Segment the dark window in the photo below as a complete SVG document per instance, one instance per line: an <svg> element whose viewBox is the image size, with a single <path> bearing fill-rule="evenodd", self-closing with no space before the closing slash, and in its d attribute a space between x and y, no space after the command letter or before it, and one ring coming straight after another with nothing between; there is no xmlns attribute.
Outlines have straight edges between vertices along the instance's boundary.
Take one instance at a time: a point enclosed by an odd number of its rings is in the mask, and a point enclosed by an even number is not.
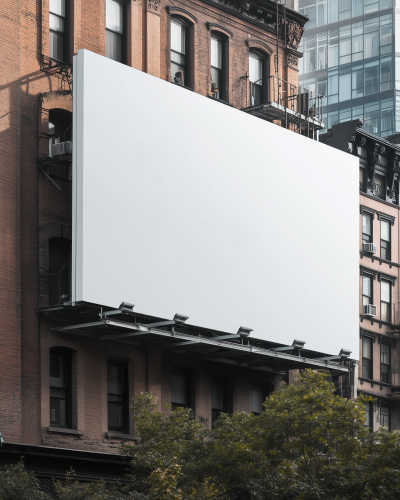
<svg viewBox="0 0 400 500"><path fill-rule="evenodd" d="M107 368L107 390L108 412L108 429L115 432L128 433L128 419L129 415L128 402L128 388L127 363L111 360L109 360Z"/></svg>
<svg viewBox="0 0 400 500"><path fill-rule="evenodd" d="M390 408L391 407L385 406L381 406L380 411L380 426L389 431L391 428Z"/></svg>
<svg viewBox="0 0 400 500"><path fill-rule="evenodd" d="M188 62L189 48L189 40L188 36L189 32L189 28L184 21L176 18L171 18L171 77L172 81L181 85L189 86L190 82L189 75L189 66Z"/></svg>
<svg viewBox="0 0 400 500"><path fill-rule="evenodd" d="M191 379L190 374L187 370L174 369L172 373L171 380L171 403L172 411L179 407L187 408L191 408Z"/></svg>
<svg viewBox="0 0 400 500"><path fill-rule="evenodd" d="M367 214L363 214L362 217L362 242L365 243L372 243L372 216Z"/></svg>
<svg viewBox="0 0 400 500"><path fill-rule="evenodd" d="M359 188L360 192L365 192L365 184L364 173L364 169L359 168Z"/></svg>
<svg viewBox="0 0 400 500"><path fill-rule="evenodd" d="M364 405L365 417L365 421L364 426L367 427L372 430L372 417L371 404L369 403L365 403Z"/></svg>
<svg viewBox="0 0 400 500"><path fill-rule="evenodd" d="M372 366L372 339L367 338L363 338L362 341L362 378L373 379Z"/></svg>
<svg viewBox="0 0 400 500"><path fill-rule="evenodd" d="M381 320L386 322L391 323L391 283L387 281L381 280Z"/></svg>
<svg viewBox="0 0 400 500"><path fill-rule="evenodd" d="M363 275L362 278L362 305L367 305L372 304L372 277L367 275Z"/></svg>
<svg viewBox="0 0 400 500"><path fill-rule="evenodd" d="M384 344L384 342L381 346L381 382L383 382L389 384L390 382L390 370L391 358L390 345L388 344Z"/></svg>
<svg viewBox="0 0 400 500"><path fill-rule="evenodd" d="M71 296L71 241L63 238L53 238L49 240L49 305L57 305L70 300Z"/></svg>
<svg viewBox="0 0 400 500"><path fill-rule="evenodd" d="M48 166L48 173L61 178L71 179L72 151L72 113L62 109L51 109L49 112L48 132L49 136L49 157L53 157L54 161Z"/></svg>
<svg viewBox="0 0 400 500"><path fill-rule="evenodd" d="M124 62L124 4L116 0L106 0L106 57L119 62Z"/></svg>
<svg viewBox="0 0 400 500"><path fill-rule="evenodd" d="M390 237L390 222L383 220L381 220L381 258L383 259L390 260L391 258Z"/></svg>
<svg viewBox="0 0 400 500"><path fill-rule="evenodd" d="M50 0L49 5L49 24L50 54L50 58L63 62L67 62L67 47L68 43L67 36L67 20L68 22L67 14L68 0Z"/></svg>
<svg viewBox="0 0 400 500"><path fill-rule="evenodd" d="M373 179L372 190L372 194L377 197L381 199L386 199L385 178L383 176L376 174Z"/></svg>
<svg viewBox="0 0 400 500"><path fill-rule="evenodd" d="M218 91L213 93L213 96L218 99L224 99L224 82L225 78L224 71L224 53L223 55L224 44L223 39L212 34L211 39L211 78L212 82L216 84Z"/></svg>
<svg viewBox="0 0 400 500"><path fill-rule="evenodd" d="M71 404L70 397L71 393L70 389L71 357L69 353L65 353L54 351L50 351L50 425L54 426L67 428L71 427Z"/></svg>
<svg viewBox="0 0 400 500"><path fill-rule="evenodd" d="M264 102L264 65L265 65L263 57L256 53L249 53L249 84L250 102L250 106L253 106L261 104Z"/></svg>
<svg viewBox="0 0 400 500"><path fill-rule="evenodd" d="M228 413L228 384L226 380L216 379L212 379L212 426L213 428L216 420L217 420L221 413Z"/></svg>
<svg viewBox="0 0 400 500"><path fill-rule="evenodd" d="M263 404L271 392L271 388L265 386L259 385L253 385L251 391L251 411L254 415L258 415L262 413L263 409Z"/></svg>

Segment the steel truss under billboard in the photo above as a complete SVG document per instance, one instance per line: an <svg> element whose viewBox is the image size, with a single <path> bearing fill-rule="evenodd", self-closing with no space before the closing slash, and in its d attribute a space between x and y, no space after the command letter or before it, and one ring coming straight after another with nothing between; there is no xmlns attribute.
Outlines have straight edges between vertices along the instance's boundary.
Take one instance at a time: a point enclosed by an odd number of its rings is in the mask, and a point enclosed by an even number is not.
<svg viewBox="0 0 400 500"><path fill-rule="evenodd" d="M294 338L303 338L310 349L336 354L343 347L352 349L354 358L358 357L359 268L358 264L359 236L358 163L356 158L205 97L85 50L80 50L74 60L73 118L74 123L73 195L73 301L83 301L115 307L124 301L134 303L137 312L170 319L178 312L189 315L190 323L227 332L236 332L241 324L253 328L255 337L291 344Z"/></svg>

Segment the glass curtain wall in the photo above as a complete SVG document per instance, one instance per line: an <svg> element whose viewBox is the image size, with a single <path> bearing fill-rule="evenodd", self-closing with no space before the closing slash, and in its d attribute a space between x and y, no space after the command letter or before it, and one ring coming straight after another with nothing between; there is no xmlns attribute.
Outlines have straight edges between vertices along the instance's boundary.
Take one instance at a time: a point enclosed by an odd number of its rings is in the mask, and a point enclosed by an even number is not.
<svg viewBox="0 0 400 500"><path fill-rule="evenodd" d="M299 84L324 96L324 123L326 128L320 134L338 123L361 118L364 122L364 129L379 136L387 136L400 131L400 92L400 58L395 57L395 51L400 52L400 37L395 37L396 32L400 32L400 15L395 16L393 0L299 0L299 11L310 16L299 49L305 55L299 61Z"/></svg>

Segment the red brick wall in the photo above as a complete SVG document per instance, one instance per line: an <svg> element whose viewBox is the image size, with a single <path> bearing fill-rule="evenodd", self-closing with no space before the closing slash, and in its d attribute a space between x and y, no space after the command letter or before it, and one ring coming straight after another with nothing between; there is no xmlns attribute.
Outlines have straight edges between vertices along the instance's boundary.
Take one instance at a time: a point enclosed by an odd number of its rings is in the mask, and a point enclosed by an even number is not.
<svg viewBox="0 0 400 500"><path fill-rule="evenodd" d="M115 445L103 436L107 428L106 409L106 360L110 353L127 356L131 361L132 390L137 393L148 389L158 394L160 405L169 398L169 372L176 355L163 355L159 352L110 343L97 343L89 339L69 337L51 332L51 327L57 326L57 320L37 315L37 308L48 306L48 286L44 276L48 268L48 238L56 236L71 237L71 185L68 181L56 179L61 191L37 169L37 157L46 153L48 139L38 139L39 132L48 132L48 110L55 108L72 110L71 96L47 95L41 100L38 94L59 90L61 81L39 70L42 54L49 57L49 0L3 0L0 4L0 319L0 429L6 441L12 441L92 449L115 449ZM224 26L227 39L227 97L234 106L241 108L247 105L247 78L249 48L253 46L270 53L270 73L274 74L275 35L199 1L177 1L174 5L186 9L198 22L193 22L191 56L192 85L196 92L206 95L210 94L210 31L205 23L212 22ZM166 8L171 4L165 1L131 0L127 7L128 65L170 81L169 14ZM49 424L48 356L50 347L60 345L73 347L74 394L73 425L84 432L82 437L50 434L45 430ZM105 0L70 0L70 57L81 47L105 55ZM229 373L235 388L234 411L249 410L249 378L269 377L262 372L209 363L201 363L181 357L177 362L187 363L196 373L196 409L206 418L210 418L210 376L215 372ZM296 70L284 75L285 55L280 45L280 75L297 82Z"/></svg>

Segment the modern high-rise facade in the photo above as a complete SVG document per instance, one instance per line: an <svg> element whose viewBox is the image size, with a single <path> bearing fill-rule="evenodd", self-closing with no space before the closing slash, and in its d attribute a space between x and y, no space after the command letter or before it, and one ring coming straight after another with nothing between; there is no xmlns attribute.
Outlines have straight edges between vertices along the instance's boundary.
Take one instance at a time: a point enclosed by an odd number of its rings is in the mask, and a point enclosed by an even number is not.
<svg viewBox="0 0 400 500"><path fill-rule="evenodd" d="M299 0L299 11L309 17L299 50L305 54L299 62L299 84L325 96L323 103L324 108L323 115L325 129L320 131L320 135L336 124L355 119L363 119L365 131L384 137L400 132L400 12L400 0Z"/></svg>

